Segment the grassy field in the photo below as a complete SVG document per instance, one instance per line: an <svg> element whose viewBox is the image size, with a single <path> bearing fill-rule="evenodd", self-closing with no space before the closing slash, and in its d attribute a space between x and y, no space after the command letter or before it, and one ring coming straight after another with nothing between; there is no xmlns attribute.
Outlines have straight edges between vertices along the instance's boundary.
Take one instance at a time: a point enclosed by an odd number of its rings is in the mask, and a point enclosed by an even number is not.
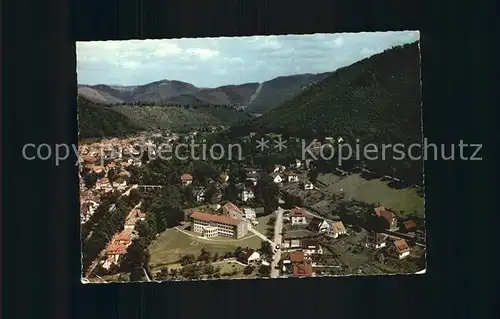
<svg viewBox="0 0 500 319"><path fill-rule="evenodd" d="M159 235L154 242L150 245L149 250L151 255L150 264L153 268L157 265L165 265L177 262L182 255L193 254L198 256L202 247L211 253L224 254L228 252L233 252L237 246L255 248L259 248L261 243L261 239L250 233L246 238L238 240L216 237L209 240L190 236L175 229L169 229Z"/></svg>
<svg viewBox="0 0 500 319"><path fill-rule="evenodd" d="M401 215L413 214L416 210L416 215L420 217L424 217L424 199L417 194L417 189L413 188L396 189L388 187L388 182L377 179L368 180L364 179L357 174L353 174L341 179L337 176L333 174L323 174L317 179L328 186L321 188L322 191L331 194L339 194L344 193L345 199L352 199L368 203L379 203L387 208L400 212L405 212Z"/></svg>

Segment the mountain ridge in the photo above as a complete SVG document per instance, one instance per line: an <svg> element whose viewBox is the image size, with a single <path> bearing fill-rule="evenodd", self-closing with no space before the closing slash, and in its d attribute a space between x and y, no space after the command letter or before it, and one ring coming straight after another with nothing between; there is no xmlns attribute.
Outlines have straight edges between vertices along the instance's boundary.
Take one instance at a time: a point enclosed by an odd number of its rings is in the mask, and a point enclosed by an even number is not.
<svg viewBox="0 0 500 319"><path fill-rule="evenodd" d="M98 84L94 85L78 84L78 95L98 104L142 104L159 105L178 104L182 105L195 104L229 105L238 108L247 108L253 112L263 112L272 109L287 99L300 92L303 88L323 78L331 72L315 74L308 73L284 76L280 76L261 83L257 82L230 85L225 85L213 88L200 88L188 82L164 79L141 85L116 85Z"/></svg>

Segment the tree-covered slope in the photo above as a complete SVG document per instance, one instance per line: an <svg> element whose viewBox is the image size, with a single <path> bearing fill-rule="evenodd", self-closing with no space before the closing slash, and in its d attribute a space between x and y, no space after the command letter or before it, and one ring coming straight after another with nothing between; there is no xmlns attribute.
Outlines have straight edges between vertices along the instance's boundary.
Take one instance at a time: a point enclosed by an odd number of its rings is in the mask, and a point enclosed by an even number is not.
<svg viewBox="0 0 500 319"><path fill-rule="evenodd" d="M80 138L106 137L117 136L123 136L136 133L142 129L141 126L132 123L129 118L117 112L111 108L91 102L79 96L78 101L78 109L79 131Z"/></svg>
<svg viewBox="0 0 500 319"><path fill-rule="evenodd" d="M252 119L248 113L240 111L228 106L209 105L173 106L136 106L120 105L111 107L115 111L123 115L136 125L150 129L159 129L176 130L195 129L203 127L222 125L229 126Z"/></svg>
<svg viewBox="0 0 500 319"><path fill-rule="evenodd" d="M277 132L295 133L299 136L312 134L318 136L341 136L350 141L358 138L366 142L397 143L418 142L422 139L421 124L420 58L418 43L414 43L403 46L396 47L336 71L325 79L310 87L299 95L259 118L256 122L255 128Z"/></svg>

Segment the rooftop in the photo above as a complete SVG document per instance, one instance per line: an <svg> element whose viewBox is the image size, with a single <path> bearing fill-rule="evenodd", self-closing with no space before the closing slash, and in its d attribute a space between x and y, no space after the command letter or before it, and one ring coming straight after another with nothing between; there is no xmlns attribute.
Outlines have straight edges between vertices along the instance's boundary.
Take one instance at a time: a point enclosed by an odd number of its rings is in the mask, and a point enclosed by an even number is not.
<svg viewBox="0 0 500 319"><path fill-rule="evenodd" d="M230 225L236 226L243 222L242 220L235 219L228 217L224 216L205 213L197 211L191 214L190 217L196 220L206 221L209 222L213 222Z"/></svg>
<svg viewBox="0 0 500 319"><path fill-rule="evenodd" d="M308 262L304 262L300 263L294 263L293 266L293 275L299 277L311 277L313 273L313 269L311 264Z"/></svg>
<svg viewBox="0 0 500 319"><path fill-rule="evenodd" d="M292 263L295 263L304 261L305 256L303 251L294 251L289 253L290 259Z"/></svg>

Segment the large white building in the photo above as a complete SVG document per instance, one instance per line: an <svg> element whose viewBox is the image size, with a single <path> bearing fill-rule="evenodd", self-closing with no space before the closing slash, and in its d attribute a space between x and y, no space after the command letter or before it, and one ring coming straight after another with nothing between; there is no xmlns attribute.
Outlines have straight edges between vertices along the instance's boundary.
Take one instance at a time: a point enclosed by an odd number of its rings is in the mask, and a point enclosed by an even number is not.
<svg viewBox="0 0 500 319"><path fill-rule="evenodd" d="M246 221L219 215L210 214L201 212L195 212L190 215L192 222L192 230L197 233L200 233L207 237L219 236L236 238L236 239L244 237L248 231L248 225Z"/></svg>

